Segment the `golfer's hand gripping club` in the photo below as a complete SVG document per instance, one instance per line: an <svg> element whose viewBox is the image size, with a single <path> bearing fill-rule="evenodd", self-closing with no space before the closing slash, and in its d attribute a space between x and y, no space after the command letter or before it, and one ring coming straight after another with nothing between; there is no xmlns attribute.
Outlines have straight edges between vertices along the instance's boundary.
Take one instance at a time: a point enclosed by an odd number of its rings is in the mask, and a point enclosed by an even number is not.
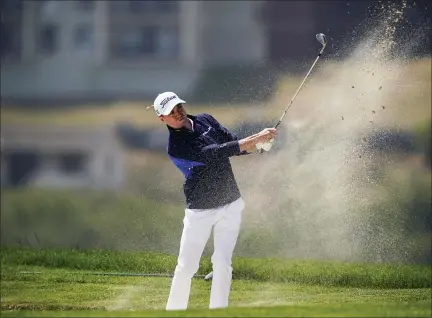
<svg viewBox="0 0 432 318"><path fill-rule="evenodd" d="M322 54L327 44L327 40L325 35L322 33L320 33L316 35L316 39L319 41L322 46L322 47L312 66L311 67L303 80L295 93L286 109L284 111L281 117L277 123L274 128L278 129L278 127L281 123L287 112L293 103L296 97L312 70ZM264 151L268 151L267 149L271 150L271 145L273 141L272 139L270 142L270 146L266 146L267 150L263 148L263 145L258 145L257 143L257 148L259 152L259 153L263 153Z"/></svg>
<svg viewBox="0 0 432 318"><path fill-rule="evenodd" d="M264 151L270 151L272 147L274 141L273 137L269 142L265 143L258 143L256 146L256 147L259 151L261 153Z"/></svg>
<svg viewBox="0 0 432 318"><path fill-rule="evenodd" d="M277 130L274 128L266 128L259 133L255 135L255 138L258 138L258 142L254 146L259 150L269 151L271 149L275 136L276 138Z"/></svg>

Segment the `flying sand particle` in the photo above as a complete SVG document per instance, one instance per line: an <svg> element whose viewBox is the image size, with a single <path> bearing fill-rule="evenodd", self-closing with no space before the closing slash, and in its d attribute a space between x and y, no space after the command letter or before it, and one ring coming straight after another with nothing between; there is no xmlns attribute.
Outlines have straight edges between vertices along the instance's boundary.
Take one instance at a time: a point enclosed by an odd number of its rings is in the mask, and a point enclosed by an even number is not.
<svg viewBox="0 0 432 318"><path fill-rule="evenodd" d="M361 182L365 176L362 169L358 175L356 169L354 174L351 166L340 172L337 179L332 178L327 180L327 171L323 169L326 174L318 175L322 170L318 168L315 176L308 180L309 173L306 175L307 170L311 170L316 164L316 159L319 158L326 162L326 167L338 169L342 163L364 165L368 170L374 162L372 158L368 159L371 155L369 148L364 146L368 144L370 138L375 139L367 136L376 129L373 121L369 120L369 124L366 124L367 117L374 119L377 111L372 111L371 107L375 107L380 102L393 103L397 97L392 95L380 96L372 93L377 81L382 81L391 86L386 89L388 89L394 86L393 81L383 81L382 73L389 69L380 63L387 63L387 44L383 43L381 39L372 39L372 44L377 44L376 56L372 56L370 48L364 49L362 44L356 52L360 58L364 57L366 62L370 64L375 63L378 67L379 76L376 81L370 79L367 75L374 76L374 71L363 68L361 72L353 72L358 78L354 78L357 82L361 81L362 90L367 91L360 98L360 94L356 97L346 91L345 85L348 77L343 68L341 72L336 72L332 77L338 85L329 86L328 93L332 99L328 104L329 110L318 117L320 125L312 125L305 130L309 134L302 137L300 142L299 153L304 154L303 159L305 159L300 166L297 160L288 160L291 156L287 156L287 161L282 164L279 160L275 160L274 165L268 172L277 175L281 177L280 184L281 192L285 187L285 173L280 172L287 164L289 168L286 173L295 178L297 185L293 190L295 198L302 202L307 202L312 196L312 192L305 189L309 189L309 183L314 183L322 187L321 180L324 182L329 181L329 187L323 187L326 194L337 194L330 204L325 200L314 200L317 210L320 210L320 214L325 216L334 223L334 228L341 232L334 231L328 237L328 241L320 237L315 237L313 230L309 233L309 228L305 226L300 227L298 232L299 238L307 237L311 237L328 249L328 251L321 251L324 257L333 256L332 252L345 257L345 253L343 248L333 248L345 239L345 230L350 238L351 234L347 225L358 226L356 222L346 224L346 220L339 216L350 217L352 215L346 213L346 206L353 207L352 198L367 202L367 198L361 199L363 191L363 187ZM328 130L328 135L324 135L320 129L325 124L329 123L335 119L334 115L341 111L348 113L350 120L347 128L345 125L326 125L325 133ZM248 182L251 187L251 195L254 196L256 192L264 194L262 190L263 182L267 180L268 173L259 176L258 182ZM287 251L283 250L283 252L292 255L297 253L301 256L308 254L311 248L304 242L299 245L298 249L290 250L290 246L286 247ZM314 214L310 214L312 209L308 208L303 215L304 219L299 219L306 224L312 223ZM348 243L346 247L347 251L346 258L356 254ZM258 221L268 217L261 214L261 210L257 208L256 217ZM273 193L274 197L271 199L273 206L283 202L277 202L277 193ZM314 225L318 226L318 230L324 229L326 224L310 224L311 229ZM346 130L349 127L349 137L347 142L343 141L341 137L347 135ZM363 158L362 152L365 151L365 161L361 160L355 161L355 155L359 159ZM350 62L357 63L359 59L356 54ZM344 156L332 157L331 153L343 154ZM279 217L273 217L274 221L281 223L284 220L278 220ZM316 150L320 150L321 154L310 151L310 156L308 150ZM399 76L399 70L394 68L397 73L392 75ZM347 64L348 69L352 72L352 66ZM344 115L339 115L342 121L344 121ZM325 145L328 151L326 153L322 145ZM272 181L272 187L279 186ZM376 251L370 251L368 246L368 253L372 254ZM329 137L338 136L334 141ZM369 115L365 112L367 107L370 112ZM382 104L381 108L384 111L386 107ZM378 248L377 257L381 256ZM390 99L380 101L384 97ZM353 83L350 88L355 89ZM358 137L360 140L360 144L357 143ZM314 145L321 145L319 148ZM389 78L394 77L389 74ZM356 177L352 182L352 177ZM304 204L299 204L300 208ZM264 206L265 202L260 203Z"/></svg>

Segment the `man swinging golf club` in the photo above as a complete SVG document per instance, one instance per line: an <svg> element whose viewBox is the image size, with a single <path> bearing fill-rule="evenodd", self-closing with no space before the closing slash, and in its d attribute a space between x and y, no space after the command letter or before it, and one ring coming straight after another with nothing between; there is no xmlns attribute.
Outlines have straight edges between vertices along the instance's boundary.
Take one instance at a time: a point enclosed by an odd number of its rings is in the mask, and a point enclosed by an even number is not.
<svg viewBox="0 0 432 318"><path fill-rule="evenodd" d="M169 131L168 156L184 175L185 179L183 186L186 202L185 215L183 221L184 226L181 238L178 259L166 307L167 310L177 310L186 309L188 304L192 278L198 269L201 256L212 231L214 238L214 252L211 258L213 269L213 274L209 308L220 308L227 307L232 278L232 255L236 244L242 217L242 212L245 206L235 179L230 162L230 157L248 154L260 149L270 150L272 142L276 135L276 128L267 128L258 133L245 138L241 139L224 127L210 114L191 115L186 113L184 106L185 102L172 92L164 92L156 97L153 107L160 120L166 124Z"/></svg>
<svg viewBox="0 0 432 318"><path fill-rule="evenodd" d="M324 33L319 33L315 35L317 40L322 46L314 62L306 75L295 93L291 100L289 104L285 109L281 117L277 123L274 128L276 129L281 123L287 113L289 109L292 105L297 95L313 69L323 52L327 44L327 38ZM273 139L269 139L271 141L262 143L258 142L256 146L260 153L270 150L272 145ZM213 271L209 273L203 278L207 281L212 280L214 275Z"/></svg>

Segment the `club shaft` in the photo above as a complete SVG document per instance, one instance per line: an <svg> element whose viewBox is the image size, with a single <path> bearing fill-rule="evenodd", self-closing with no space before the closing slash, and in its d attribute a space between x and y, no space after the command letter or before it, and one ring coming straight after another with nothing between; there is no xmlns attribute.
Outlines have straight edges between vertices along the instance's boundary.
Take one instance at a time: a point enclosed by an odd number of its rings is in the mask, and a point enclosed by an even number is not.
<svg viewBox="0 0 432 318"><path fill-rule="evenodd" d="M278 128L286 114L302 87L305 82L313 69L315 65L319 59L325 47L324 45L322 49L323 50L321 50L310 69L295 93L290 102L288 106L283 113L281 117L277 123L274 128Z"/></svg>
<svg viewBox="0 0 432 318"><path fill-rule="evenodd" d="M317 62L322 54L326 46L326 42L324 41L325 42L320 41L320 44L321 42L323 46L310 69L309 70L302 82L295 93L290 102L288 106L284 111L281 117L277 123L274 128L276 128L276 130L281 123L287 112L288 111L300 90ZM259 151L261 154L265 151L263 149L262 147Z"/></svg>

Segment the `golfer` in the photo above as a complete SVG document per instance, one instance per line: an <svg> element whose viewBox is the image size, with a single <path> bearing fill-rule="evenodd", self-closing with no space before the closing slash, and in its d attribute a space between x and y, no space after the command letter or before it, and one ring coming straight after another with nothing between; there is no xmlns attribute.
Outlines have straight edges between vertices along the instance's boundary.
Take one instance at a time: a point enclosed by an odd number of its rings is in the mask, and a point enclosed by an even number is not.
<svg viewBox="0 0 432 318"><path fill-rule="evenodd" d="M273 141L276 135L276 128L267 128L256 134L240 140L213 117L206 113L195 115L187 114L184 107L185 101L181 99L173 92L164 92L156 97L153 107L160 120L166 124L169 131L168 156L184 175L185 179L183 186L186 203L183 232L181 238L178 259L167 303L166 310L182 310L187 308L190 294L192 278L198 269L201 256L212 231L214 236L214 252L211 258L213 269L213 277L211 289L209 308L227 308L232 278L232 255L236 244L242 217L242 211L245 205L235 179L230 162L229 157L251 153L257 150L257 144L267 144Z"/></svg>

